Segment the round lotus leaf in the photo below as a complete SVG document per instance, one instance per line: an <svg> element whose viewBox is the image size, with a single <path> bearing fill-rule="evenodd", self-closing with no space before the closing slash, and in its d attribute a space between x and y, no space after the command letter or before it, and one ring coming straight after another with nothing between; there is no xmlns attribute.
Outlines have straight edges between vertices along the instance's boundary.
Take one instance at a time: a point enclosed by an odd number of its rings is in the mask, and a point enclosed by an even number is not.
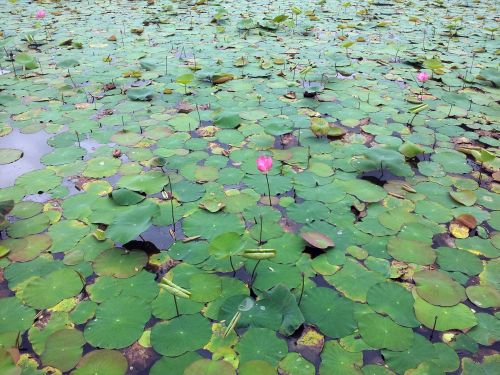
<svg viewBox="0 0 500 375"><path fill-rule="evenodd" d="M385 359L385 363L394 371L398 374L403 374L408 370L416 367L420 364L434 357L434 347L427 339L420 335L416 334L414 337L414 341L411 346L411 347L404 351L397 351L383 350L382 353Z"/></svg>
<svg viewBox="0 0 500 375"><path fill-rule="evenodd" d="M52 166L56 166L74 162L82 159L86 154L86 150L82 148L78 147L71 146L69 147L65 147L57 148L50 153L43 156L40 160L43 164Z"/></svg>
<svg viewBox="0 0 500 375"><path fill-rule="evenodd" d="M30 306L39 309L44 309L55 305L64 299L75 296L80 292L84 285L80 275L74 270L67 268L58 270L41 277L36 277L23 287L22 297L24 302Z"/></svg>
<svg viewBox="0 0 500 375"><path fill-rule="evenodd" d="M152 217L158 213L159 209L156 204L149 200L146 200L138 205L130 206L118 215L116 215L106 230L106 237L116 242L124 244L133 240L149 228L152 224Z"/></svg>
<svg viewBox="0 0 500 375"><path fill-rule="evenodd" d="M85 343L82 332L75 329L63 329L51 334L47 339L45 343L45 349L40 358L44 366L49 366L54 367L64 372L71 370L77 364L81 357L83 351L82 347Z"/></svg>
<svg viewBox="0 0 500 375"><path fill-rule="evenodd" d="M434 263L436 256L435 252L431 245L423 242L404 239L402 238L394 237L389 240L387 247L388 252L394 259L405 262L426 265Z"/></svg>
<svg viewBox="0 0 500 375"><path fill-rule="evenodd" d="M195 201L202 197L205 192L205 188L202 185L185 181L181 181L181 182L173 184L172 189L173 194L176 199L182 202L190 202Z"/></svg>
<svg viewBox="0 0 500 375"><path fill-rule="evenodd" d="M500 292L495 288L489 285L473 285L466 288L466 293L468 298L477 306L481 308L495 308L500 307Z"/></svg>
<svg viewBox="0 0 500 375"><path fill-rule="evenodd" d="M487 258L496 258L500 256L500 250L493 246L491 241L476 236L463 239L459 239L455 240L456 247L462 250L465 250L477 255L481 255Z"/></svg>
<svg viewBox="0 0 500 375"><path fill-rule="evenodd" d="M227 232L219 235L212 239L209 244L209 253L217 259L222 259L240 254L249 244L249 239L241 236L241 234L234 232Z"/></svg>
<svg viewBox="0 0 500 375"><path fill-rule="evenodd" d="M356 328L356 324L353 313L354 309L354 303L346 298L342 297L331 289L322 287L305 290L303 294L300 306L301 311L304 315L306 322L313 324L318 327L321 332L327 336L334 338L338 338L346 336L354 332Z"/></svg>
<svg viewBox="0 0 500 375"><path fill-rule="evenodd" d="M200 359L187 366L183 374L186 375L235 375L235 370L231 364L227 361L219 360Z"/></svg>
<svg viewBox="0 0 500 375"><path fill-rule="evenodd" d="M326 343L321 354L321 363L319 373L324 374L332 374L359 375L363 362L363 354L360 352L349 352L342 348L337 341L333 340Z"/></svg>
<svg viewBox="0 0 500 375"><path fill-rule="evenodd" d="M182 242L176 242L171 246L169 250L169 254L172 258L176 260L183 261L190 264L198 264L206 260L209 256L209 247L207 242L203 241L197 241L195 242L184 243Z"/></svg>
<svg viewBox="0 0 500 375"><path fill-rule="evenodd" d="M32 324L35 317L35 310L22 304L18 298L14 297L5 297L1 299L0 308L0 335L9 332L19 332L21 333L28 329Z"/></svg>
<svg viewBox="0 0 500 375"><path fill-rule="evenodd" d="M468 336L472 338L478 343L485 346L490 346L494 344L500 340L500 319L492 315L484 313L477 313L476 316L478 324L467 333Z"/></svg>
<svg viewBox="0 0 500 375"><path fill-rule="evenodd" d="M0 148L0 165L3 165L12 163L20 159L23 155L23 151L17 149L5 148Z"/></svg>
<svg viewBox="0 0 500 375"><path fill-rule="evenodd" d="M383 199L387 196L387 192L382 188L376 185L364 180L357 179L355 180L350 180L342 182L344 190L362 201L367 202L377 202Z"/></svg>
<svg viewBox="0 0 500 375"><path fill-rule="evenodd" d="M95 350L88 353L81 359L76 368L71 374L74 375L125 375L128 367L127 361L124 355L118 351L105 349L103 350Z"/></svg>
<svg viewBox="0 0 500 375"><path fill-rule="evenodd" d="M287 207L286 211L289 218L299 223L305 224L315 220L324 220L328 219L330 214L330 210L323 204L319 202L311 201L307 201L298 204L294 203Z"/></svg>
<svg viewBox="0 0 500 375"><path fill-rule="evenodd" d="M462 358L462 364L463 374L466 375L484 374L491 375L497 374L500 367L500 354L495 354L483 357L483 362L479 363L470 358Z"/></svg>
<svg viewBox="0 0 500 375"><path fill-rule="evenodd" d="M107 250L101 253L94 261L93 267L95 272L99 275L107 275L122 278L127 278L136 274L141 271L146 264L148 260L147 254L139 250L135 250L129 251L124 249L114 248L113 249Z"/></svg>
<svg viewBox="0 0 500 375"><path fill-rule="evenodd" d="M26 219L32 217L37 214L41 212L43 208L43 204L37 202L29 201L21 201L23 202L16 203L9 215L14 216L20 219Z"/></svg>
<svg viewBox="0 0 500 375"><path fill-rule="evenodd" d="M111 194L111 198L113 199L113 202L121 206L128 206L137 204L144 200L145 196L134 191L127 189L122 188L122 189L113 190Z"/></svg>
<svg viewBox="0 0 500 375"><path fill-rule="evenodd" d="M284 264L278 264L271 261L261 261L257 269L253 287L259 290L264 291L268 290L280 283L282 283L290 289L298 287L301 283L302 279L300 270L298 267ZM252 270L247 269L248 273Z"/></svg>
<svg viewBox="0 0 500 375"><path fill-rule="evenodd" d="M284 193L291 190L292 186L290 178L284 176L278 175L268 175L271 196ZM258 193L264 195L268 195L268 189L266 179L264 175L248 175L248 174L244 177L243 181L246 185L253 189ZM254 166L254 161L252 161L252 162Z"/></svg>
<svg viewBox="0 0 500 375"><path fill-rule="evenodd" d="M58 176L52 171L47 169L43 169L26 173L16 179L16 185L23 187L27 194L35 194L48 191L60 185L62 178Z"/></svg>
<svg viewBox="0 0 500 375"><path fill-rule="evenodd" d="M238 375L251 375L257 373L263 375L272 375L276 374L276 367L267 362L262 360L252 360L245 363L238 368Z"/></svg>
<svg viewBox="0 0 500 375"><path fill-rule="evenodd" d="M245 332L236 346L235 349L240 355L240 365L242 365L249 361L260 360L268 362L274 366L276 366L281 359L284 358L288 351L286 342L277 337L275 332L266 328L251 328Z"/></svg>
<svg viewBox="0 0 500 375"><path fill-rule="evenodd" d="M315 369L314 365L305 359L298 353L290 352L287 356L280 361L278 367L280 371L286 374L295 375L315 375Z"/></svg>
<svg viewBox="0 0 500 375"><path fill-rule="evenodd" d="M180 356L171 358L169 357L163 357L154 363L150 371L150 375L162 375L166 374L173 375L184 375L187 367L194 362L202 358L198 353L194 352L189 352Z"/></svg>
<svg viewBox="0 0 500 375"><path fill-rule="evenodd" d="M85 300L78 303L77 305L70 314L70 317L73 323L78 324L84 324L89 320L94 317L97 306L97 303L87 300Z"/></svg>
<svg viewBox="0 0 500 375"><path fill-rule="evenodd" d="M154 274L153 274L144 270L135 275L127 278L119 278L112 276L101 276L95 279L94 283L87 286L87 292L92 300L99 303L116 296L124 295L136 297L146 302L151 302L158 295L159 289L157 282L154 279Z"/></svg>
<svg viewBox="0 0 500 375"><path fill-rule="evenodd" d="M312 246L319 249L326 249L334 246L334 243L332 239L328 236L322 233L318 232L312 232L306 231L308 232L302 232L301 235L304 240L305 240Z"/></svg>
<svg viewBox="0 0 500 375"><path fill-rule="evenodd" d="M140 174L129 175L121 177L117 183L117 187L126 188L130 190L136 191L143 192L147 194L153 194L158 193L168 184L168 180L165 175L161 172L157 171L150 171Z"/></svg>
<svg viewBox="0 0 500 375"><path fill-rule="evenodd" d="M151 334L151 342L154 349L160 354L173 357L178 356L187 352L200 349L210 341L211 333L211 326L210 322L199 314L193 315L185 315L177 317L169 321L157 323L152 329Z"/></svg>
<svg viewBox="0 0 500 375"><path fill-rule="evenodd" d="M463 304L459 304L449 307L436 306L431 304L420 298L417 298L414 305L415 313L418 320L427 327L432 329L436 321L435 330L444 331L455 329L462 330L466 330L476 325L477 324L477 320L474 314L469 307Z"/></svg>
<svg viewBox="0 0 500 375"><path fill-rule="evenodd" d="M241 120L240 116L236 113L226 112L224 112L220 114L214 119L214 125L220 128L225 129L230 129L235 128L240 124Z"/></svg>
<svg viewBox="0 0 500 375"><path fill-rule="evenodd" d="M466 299L465 289L444 272L433 270L423 270L414 274L413 278L416 284L416 290L419 296L421 297L431 304L441 306L453 306Z"/></svg>
<svg viewBox="0 0 500 375"><path fill-rule="evenodd" d="M192 293L190 299L197 302L209 302L215 299L220 295L221 291L221 281L219 276L212 274L197 274L192 276L189 280L189 286L188 290Z"/></svg>
<svg viewBox="0 0 500 375"><path fill-rule="evenodd" d="M450 196L456 201L466 206L473 206L477 199L475 192L470 190L465 190L463 191L452 191L450 192Z"/></svg>
<svg viewBox="0 0 500 375"><path fill-rule="evenodd" d="M99 178L108 177L114 175L118 170L121 164L120 160L116 158L110 157L97 157L88 161L87 166L83 173L84 176L89 177Z"/></svg>
<svg viewBox="0 0 500 375"><path fill-rule="evenodd" d="M8 239L0 242L0 246L4 246L11 250L8 255L9 259L14 262L25 262L34 259L51 246L52 242L50 236L45 233L37 234L25 237L21 239Z"/></svg>
<svg viewBox="0 0 500 375"><path fill-rule="evenodd" d="M359 314L357 318L359 331L364 341L373 348L382 349L387 349L395 351L402 351L408 349L413 344L414 334L411 328L403 327L395 323L388 317L384 317L375 313L367 313L365 314Z"/></svg>
<svg viewBox="0 0 500 375"><path fill-rule="evenodd" d="M403 287L396 283L388 282L383 282L373 286L368 290L367 297L367 302L369 306L373 308L376 312L390 316L394 321L400 325L407 327L416 327L420 324L416 319L413 308L414 300L410 292Z"/></svg>
<svg viewBox="0 0 500 375"><path fill-rule="evenodd" d="M212 240L220 234L228 232L242 233L244 229L242 220L237 216L233 214L228 214L219 212L217 213L211 213L204 211L198 211L184 219L182 226L184 231L187 236L200 236L209 240Z"/></svg>
<svg viewBox="0 0 500 375"><path fill-rule="evenodd" d="M131 132L133 131L121 130L123 131L119 131L112 136L111 136L110 140L120 145L125 146L134 146L138 144L143 138L143 136L137 133Z"/></svg>
<svg viewBox="0 0 500 375"><path fill-rule="evenodd" d="M367 291L374 285L383 281L385 281L385 277L377 272L371 271L362 266L359 262L349 259L343 266L341 270L332 275L324 277L327 282L332 285L350 299L361 302L366 302Z"/></svg>
<svg viewBox="0 0 500 375"><path fill-rule="evenodd" d="M110 349L117 349L127 347L139 339L143 332L144 326L151 316L151 309L150 305L146 304L139 298L127 296L119 296L108 299L100 304L97 308L95 318L90 321L86 326L84 331L85 339L94 347Z"/></svg>
<svg viewBox="0 0 500 375"><path fill-rule="evenodd" d="M467 251L454 248L441 247L436 249L437 259L437 263L442 270L449 271L456 271L461 272L470 276L477 275L482 271L483 267L482 261L475 255Z"/></svg>
<svg viewBox="0 0 500 375"><path fill-rule="evenodd" d="M7 231L9 237L14 238L19 238L40 233L50 226L50 218L46 213L42 213L27 219L20 220L13 222L8 226Z"/></svg>
<svg viewBox="0 0 500 375"><path fill-rule="evenodd" d="M156 299L152 303L152 312L155 317L165 320L175 318L177 315L177 309L179 310L179 313L184 315L195 314L201 311L203 307L203 303L192 301L191 299L179 298L175 302L173 295L164 290L161 290ZM177 302L177 308L175 303Z"/></svg>

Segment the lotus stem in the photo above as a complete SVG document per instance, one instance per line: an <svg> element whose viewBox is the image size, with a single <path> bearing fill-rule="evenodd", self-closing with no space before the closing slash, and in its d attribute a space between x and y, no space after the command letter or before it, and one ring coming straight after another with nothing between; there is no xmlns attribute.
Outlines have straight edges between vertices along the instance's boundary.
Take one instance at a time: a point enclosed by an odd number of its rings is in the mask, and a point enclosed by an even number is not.
<svg viewBox="0 0 500 375"><path fill-rule="evenodd" d="M436 326L438 318L438 316L435 316L433 327L431 333L429 340L432 341Z"/></svg>
<svg viewBox="0 0 500 375"><path fill-rule="evenodd" d="M304 272L301 273L302 279L301 291L298 303L298 306L300 306L304 291L305 281L305 277Z"/></svg>
<svg viewBox="0 0 500 375"><path fill-rule="evenodd" d="M263 244L262 243L262 239L263 225L263 218L261 214L260 216L260 228L259 241L259 245Z"/></svg>
<svg viewBox="0 0 500 375"><path fill-rule="evenodd" d="M250 282L250 286L254 285L253 284L255 273L258 266L261 260L259 259L253 269L251 276Z"/></svg>
<svg viewBox="0 0 500 375"><path fill-rule="evenodd" d="M170 192L171 210L172 222L174 237L175 237L176 230L175 225L174 209L173 202L173 194L171 181L170 176L167 176L169 183Z"/></svg>
<svg viewBox="0 0 500 375"><path fill-rule="evenodd" d="M233 276L237 275L236 274L236 271L233 264L232 257L231 255L229 258L229 259L232 271L233 271Z"/></svg>
<svg viewBox="0 0 500 375"><path fill-rule="evenodd" d="M177 300L177 296L176 298L175 294L173 294L173 297L176 310L176 315L177 313L176 317L178 317L180 315L179 312Z"/></svg>
<svg viewBox="0 0 500 375"><path fill-rule="evenodd" d="M268 190L269 205L272 206L271 196L270 189L269 181L267 173L266 174L265 173L266 179Z"/></svg>

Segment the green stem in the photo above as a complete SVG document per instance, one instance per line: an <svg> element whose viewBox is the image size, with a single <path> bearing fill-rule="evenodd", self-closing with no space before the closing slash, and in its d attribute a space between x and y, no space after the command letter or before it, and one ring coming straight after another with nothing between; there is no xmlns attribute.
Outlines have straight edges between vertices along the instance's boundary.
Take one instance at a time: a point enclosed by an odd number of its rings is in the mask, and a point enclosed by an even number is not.
<svg viewBox="0 0 500 375"><path fill-rule="evenodd" d="M180 316L179 315L179 311L178 306L177 299L175 295L173 295L174 302L176 310L176 315L177 313L176 317Z"/></svg>
<svg viewBox="0 0 500 375"><path fill-rule="evenodd" d="M266 174L265 173L266 179L268 190L269 205L272 206L271 196L270 189L269 181L267 173Z"/></svg>
<svg viewBox="0 0 500 375"><path fill-rule="evenodd" d="M250 284L251 285L253 284L255 273L258 266L261 260L259 259L254 267L251 275Z"/></svg>

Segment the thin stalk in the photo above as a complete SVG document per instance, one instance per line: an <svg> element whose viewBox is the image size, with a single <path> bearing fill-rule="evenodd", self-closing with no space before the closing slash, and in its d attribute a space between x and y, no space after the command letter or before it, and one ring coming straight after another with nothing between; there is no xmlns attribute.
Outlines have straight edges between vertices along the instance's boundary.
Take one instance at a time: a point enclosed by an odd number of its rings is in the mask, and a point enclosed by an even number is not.
<svg viewBox="0 0 500 375"><path fill-rule="evenodd" d="M176 315L177 313L176 317L178 317L180 315L179 312L177 300L177 298L174 294L173 296L174 302L176 310Z"/></svg>
<svg viewBox="0 0 500 375"><path fill-rule="evenodd" d="M171 210L172 222L174 237L176 232L175 223L174 211L173 200L173 194L171 181L170 176L167 176L169 182L170 192Z"/></svg>
<svg viewBox="0 0 500 375"><path fill-rule="evenodd" d="M256 270L261 260L258 260L255 265L252 272L250 281L250 285L252 285L254 280Z"/></svg>
<svg viewBox="0 0 500 375"><path fill-rule="evenodd" d="M432 341L436 326L438 318L438 316L435 316L434 322L430 337L429 338L430 341Z"/></svg>
<svg viewBox="0 0 500 375"><path fill-rule="evenodd" d="M266 179L268 190L269 205L272 206L271 196L270 189L269 181L267 173L266 174L265 173Z"/></svg>
<svg viewBox="0 0 500 375"><path fill-rule="evenodd" d="M233 264L232 257L231 255L229 258L229 259L232 271L233 271L233 276L237 275L236 274L236 271Z"/></svg>
<svg viewBox="0 0 500 375"><path fill-rule="evenodd" d="M259 245L263 244L262 243L262 239L263 225L263 218L261 214L260 216L260 228L259 241Z"/></svg>
<svg viewBox="0 0 500 375"><path fill-rule="evenodd" d="M301 291L298 303L298 306L300 306L304 291L305 281L305 276L303 271L301 274L302 278Z"/></svg>

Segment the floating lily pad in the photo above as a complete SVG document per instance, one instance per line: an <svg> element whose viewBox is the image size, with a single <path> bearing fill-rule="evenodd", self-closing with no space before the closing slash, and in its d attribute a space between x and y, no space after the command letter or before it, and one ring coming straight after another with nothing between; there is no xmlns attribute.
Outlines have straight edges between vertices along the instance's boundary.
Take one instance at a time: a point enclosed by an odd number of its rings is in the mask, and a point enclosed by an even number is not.
<svg viewBox="0 0 500 375"><path fill-rule="evenodd" d="M120 352L112 350L96 350L88 353L81 359L76 368L72 373L74 375L123 375L126 373L128 365L125 357Z"/></svg>
<svg viewBox="0 0 500 375"><path fill-rule="evenodd" d="M145 323L148 321L151 315L151 310L150 306L143 303L141 299L127 296L117 296L109 299L101 303L97 308L95 317L86 325L84 333L86 340L95 347L109 349L117 349L127 347L139 339L143 332Z"/></svg>
<svg viewBox="0 0 500 375"><path fill-rule="evenodd" d="M198 314L194 315L190 315L180 316L169 321L157 323L153 328L151 334L151 342L155 351L163 355L173 357L202 348L210 339L211 333L210 322Z"/></svg>

